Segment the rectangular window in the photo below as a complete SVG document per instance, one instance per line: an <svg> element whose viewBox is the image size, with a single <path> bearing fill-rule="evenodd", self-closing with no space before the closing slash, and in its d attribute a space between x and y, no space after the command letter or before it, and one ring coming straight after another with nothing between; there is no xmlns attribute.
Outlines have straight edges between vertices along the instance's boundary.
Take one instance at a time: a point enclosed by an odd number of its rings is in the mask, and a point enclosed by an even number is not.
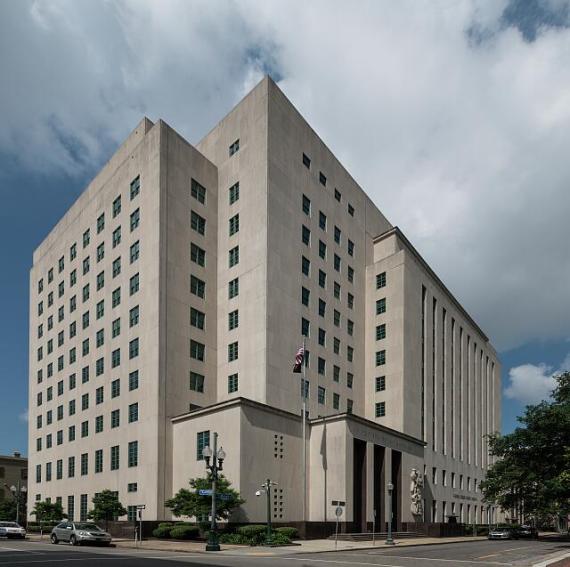
<svg viewBox="0 0 570 567"><path fill-rule="evenodd" d="M349 362L353 362L354 354L354 348L350 346L347 346L347 361Z"/></svg>
<svg viewBox="0 0 570 567"><path fill-rule="evenodd" d="M385 376L377 376L375 380L375 388L376 392L383 391L386 389L386 380Z"/></svg>
<svg viewBox="0 0 570 567"><path fill-rule="evenodd" d="M139 322L139 307L138 305L130 309L129 314L129 326L131 327L136 326Z"/></svg>
<svg viewBox="0 0 570 567"><path fill-rule="evenodd" d="M234 310L228 314L228 328L230 331L235 329L238 327L239 323L239 312L238 310Z"/></svg>
<svg viewBox="0 0 570 567"><path fill-rule="evenodd" d="M61 273L64 269L64 256L61 256L58 262L58 273Z"/></svg>
<svg viewBox="0 0 570 567"><path fill-rule="evenodd" d="M347 278L350 283L353 283L354 281L354 269L350 266L348 266L347 269Z"/></svg>
<svg viewBox="0 0 570 567"><path fill-rule="evenodd" d="M75 373L69 376L69 389L71 390L75 388L76 386L76 377Z"/></svg>
<svg viewBox="0 0 570 567"><path fill-rule="evenodd" d="M382 288L386 286L386 272L382 272L382 273L376 275L376 288L378 289Z"/></svg>
<svg viewBox="0 0 570 567"><path fill-rule="evenodd" d="M238 374L236 373L229 376L228 377L228 393L233 393L238 391Z"/></svg>
<svg viewBox="0 0 570 567"><path fill-rule="evenodd" d="M89 327L90 321L90 316L89 311L86 311L82 316L82 328L85 329Z"/></svg>
<svg viewBox="0 0 570 567"><path fill-rule="evenodd" d="M319 303L318 310L319 314L321 317L325 317L326 309L326 303L324 300L320 299L319 298Z"/></svg>
<svg viewBox="0 0 570 567"><path fill-rule="evenodd" d="M335 243L340 244L341 240L341 230L339 227L335 226L334 229L334 237Z"/></svg>
<svg viewBox="0 0 570 567"><path fill-rule="evenodd" d="M104 450L100 449L95 451L95 473L101 473L103 470L103 451Z"/></svg>
<svg viewBox="0 0 570 567"><path fill-rule="evenodd" d="M309 306L310 298L310 292L307 288L303 287L302 288L302 299L301 297L302 303L303 305L308 307Z"/></svg>
<svg viewBox="0 0 570 567"><path fill-rule="evenodd" d="M341 317L341 315L339 311L335 309L333 313L333 323L335 326L340 327Z"/></svg>
<svg viewBox="0 0 570 567"><path fill-rule="evenodd" d="M203 460L204 458L203 452L204 448L210 446L210 431L197 432L197 460Z"/></svg>
<svg viewBox="0 0 570 567"><path fill-rule="evenodd" d="M121 358L120 353L120 349L115 349L112 353L112 365L111 363L112 368L115 368L120 365Z"/></svg>
<svg viewBox="0 0 570 567"><path fill-rule="evenodd" d="M327 247L325 243L323 241L319 240L319 256L324 260L326 260L326 253Z"/></svg>
<svg viewBox="0 0 570 567"><path fill-rule="evenodd" d="M49 462L47 463L46 464L46 482L50 482L52 479L52 464L53 463Z"/></svg>
<svg viewBox="0 0 570 567"><path fill-rule="evenodd" d="M355 210L353 206L349 203L348 204L347 209L350 216L354 217L354 214Z"/></svg>
<svg viewBox="0 0 570 567"><path fill-rule="evenodd" d="M310 236L311 232L309 228L304 225L302 225L302 242L308 246L310 246Z"/></svg>
<svg viewBox="0 0 570 567"><path fill-rule="evenodd" d="M82 368L82 383L87 383L89 380L89 367L87 366Z"/></svg>
<svg viewBox="0 0 570 567"><path fill-rule="evenodd" d="M60 298L63 296L64 292L64 283L63 281L59 283L58 288L58 297Z"/></svg>
<svg viewBox="0 0 570 567"><path fill-rule="evenodd" d="M128 487L127 492L130 493L137 492L138 490L138 485L135 481L135 483L128 483Z"/></svg>
<svg viewBox="0 0 570 567"><path fill-rule="evenodd" d="M110 468L112 470L118 470L120 465L120 457L119 446L112 446L110 450L111 456L111 460L110 458L111 463Z"/></svg>
<svg viewBox="0 0 570 567"><path fill-rule="evenodd" d="M114 248L120 244L121 240L121 227L119 226L113 231L112 236L112 247Z"/></svg>
<svg viewBox="0 0 570 567"><path fill-rule="evenodd" d="M138 273L136 274L130 278L129 283L129 288L130 294L131 296L138 292L139 290L139 275Z"/></svg>
<svg viewBox="0 0 570 567"><path fill-rule="evenodd" d="M383 417L386 415L385 410L385 402L383 401L381 402L377 402L375 405L375 415L378 419L378 417Z"/></svg>
<svg viewBox="0 0 570 567"><path fill-rule="evenodd" d="M302 272L305 276L309 277L310 273L310 260L304 256L302 256Z"/></svg>
<svg viewBox="0 0 570 567"><path fill-rule="evenodd" d="M116 379L111 382L111 398L113 399L119 396L120 394L120 379Z"/></svg>
<svg viewBox="0 0 570 567"><path fill-rule="evenodd" d="M311 215L311 201L306 195L302 195L302 209L305 214L310 217Z"/></svg>
<svg viewBox="0 0 570 567"><path fill-rule="evenodd" d="M324 346L326 346L326 332L324 329L320 328L319 327L318 334L318 339L319 345Z"/></svg>
<svg viewBox="0 0 570 567"><path fill-rule="evenodd" d="M228 347L228 362L231 362L237 360L239 355L239 349L238 342L236 341L234 342L229 344Z"/></svg>
<svg viewBox="0 0 570 567"><path fill-rule="evenodd" d="M76 284L77 280L77 270L75 269L71 272L70 273L70 287L72 287Z"/></svg>
<svg viewBox="0 0 570 567"><path fill-rule="evenodd" d="M309 337L310 335L310 323L308 319L302 318L301 321L301 332L302 336Z"/></svg>
<svg viewBox="0 0 570 567"><path fill-rule="evenodd" d="M339 382L340 378L340 367L339 367L336 365L334 365L333 368L333 381L338 382Z"/></svg>
<svg viewBox="0 0 570 567"><path fill-rule="evenodd" d="M138 411L138 403L134 403L129 405L128 410L128 419L129 423L132 423L138 421L139 414Z"/></svg>
<svg viewBox="0 0 570 567"><path fill-rule="evenodd" d="M204 361L205 357L205 345L196 341L192 340L190 342L190 357L196 360Z"/></svg>
<svg viewBox="0 0 570 567"><path fill-rule="evenodd" d="M138 369L134 371L129 373L129 391L134 391L132 390L138 389L139 383L139 376Z"/></svg>
<svg viewBox="0 0 570 567"><path fill-rule="evenodd" d="M113 201L112 206L113 218L115 218L121 211L121 196L119 196Z"/></svg>
<svg viewBox="0 0 570 567"><path fill-rule="evenodd" d="M342 271L341 270L341 258L336 254L334 254L334 261L333 266L334 264L334 269L338 272Z"/></svg>
<svg viewBox="0 0 570 567"><path fill-rule="evenodd" d="M96 318L99 319L103 317L104 315L104 300L100 300L96 305Z"/></svg>
<svg viewBox="0 0 570 567"><path fill-rule="evenodd" d="M191 261L203 267L205 266L205 262L206 254L205 250L204 250L195 244L191 243L191 251L190 258L191 256Z"/></svg>
<svg viewBox="0 0 570 567"><path fill-rule="evenodd" d="M129 359L131 359L135 358L139 356L139 340L140 339L136 338L129 342Z"/></svg>
<svg viewBox="0 0 570 567"><path fill-rule="evenodd" d="M130 229L132 233L139 225L140 223L140 209L137 208L130 216Z"/></svg>
<svg viewBox="0 0 570 567"><path fill-rule="evenodd" d="M348 414L352 414L353 412L353 400L349 399L347 399L347 412Z"/></svg>
<svg viewBox="0 0 570 567"><path fill-rule="evenodd" d="M190 325L199 329L203 330L205 325L205 314L202 312L192 307L190 310Z"/></svg>
<svg viewBox="0 0 570 567"><path fill-rule="evenodd" d="M118 276L121 272L121 258L119 257L113 261L112 266L112 277L114 278Z"/></svg>
<svg viewBox="0 0 570 567"><path fill-rule="evenodd" d="M327 218L325 214L321 211L319 211L319 226L322 230L326 231L327 223Z"/></svg>
<svg viewBox="0 0 570 567"><path fill-rule="evenodd" d="M130 199L132 200L139 194L140 190L140 176L139 174L130 184Z"/></svg>
<svg viewBox="0 0 570 567"><path fill-rule="evenodd" d="M82 410L87 410L89 407L89 393L86 393L82 395Z"/></svg>
<svg viewBox="0 0 570 567"><path fill-rule="evenodd" d="M121 327L120 322L120 318L118 318L112 321L112 338L115 338L120 335Z"/></svg>
<svg viewBox="0 0 570 567"><path fill-rule="evenodd" d="M104 399L104 388L105 387L101 386L96 389L96 404L100 404L103 403Z"/></svg>
<svg viewBox="0 0 570 567"><path fill-rule="evenodd" d="M340 352L340 339L336 337L334 339L333 350L335 354L339 354Z"/></svg>
<svg viewBox="0 0 570 567"><path fill-rule="evenodd" d="M354 376L352 373L348 372L347 373L347 387L351 389L352 389L353 385Z"/></svg>
<svg viewBox="0 0 570 567"><path fill-rule="evenodd" d="M68 404L68 412L69 416L71 416L75 415L76 411L76 402L73 398L73 400L70 400Z"/></svg>
<svg viewBox="0 0 570 567"><path fill-rule="evenodd" d="M88 455L87 453L83 453L82 455L81 453L81 475L87 475L88 473Z"/></svg>
<svg viewBox="0 0 570 567"><path fill-rule="evenodd" d="M240 193L240 189L239 182L237 182L229 188L229 203L230 205L234 204L237 200L239 200Z"/></svg>
<svg viewBox="0 0 570 567"><path fill-rule="evenodd" d="M88 256L83 260L82 269L83 275L86 275L90 270L90 257Z"/></svg>
<svg viewBox="0 0 570 567"><path fill-rule="evenodd" d="M318 357L318 373L321 375L325 375L326 373L326 361L322 357Z"/></svg>
<svg viewBox="0 0 570 567"><path fill-rule="evenodd" d="M88 228L83 234L83 248L85 248L89 245L90 239L90 231Z"/></svg>
<svg viewBox="0 0 570 567"><path fill-rule="evenodd" d="M128 466L133 467L138 465L138 441L133 441L128 443Z"/></svg>
<svg viewBox="0 0 570 567"><path fill-rule="evenodd" d="M326 391L324 387L319 386L318 389L318 403L322 405L324 405L326 402Z"/></svg>
<svg viewBox="0 0 570 567"><path fill-rule="evenodd" d="M386 324L381 324L376 326L376 340L382 340L386 338Z"/></svg>
<svg viewBox="0 0 570 567"><path fill-rule="evenodd" d="M231 299L239 295L239 278L234 278L236 279L231 280L228 285L228 295L229 299Z"/></svg>
<svg viewBox="0 0 570 567"><path fill-rule="evenodd" d="M116 428L120 426L120 411L121 410L117 409L111 412L111 428Z"/></svg>
<svg viewBox="0 0 570 567"><path fill-rule="evenodd" d="M103 212L97 219L97 234L101 233L104 229L105 225L105 215Z"/></svg>
<svg viewBox="0 0 570 567"><path fill-rule="evenodd" d="M102 243L98 245L96 251L96 259L97 263L103 260L104 258L104 243Z"/></svg>
<svg viewBox="0 0 570 567"><path fill-rule="evenodd" d="M333 409L334 409L338 410L340 407L340 397L338 393L333 393Z"/></svg>
<svg viewBox="0 0 570 567"><path fill-rule="evenodd" d="M85 302L89 299L90 295L90 288L89 284L87 284L83 287L82 292L82 301Z"/></svg>
<svg viewBox="0 0 570 567"><path fill-rule="evenodd" d="M69 426L68 431L68 440L69 442L73 442L74 441L76 436L75 431L75 426Z"/></svg>
<svg viewBox="0 0 570 567"><path fill-rule="evenodd" d="M70 261L72 261L76 258L77 254L77 245L75 242L70 248Z"/></svg>
<svg viewBox="0 0 570 567"><path fill-rule="evenodd" d="M386 312L386 298L383 298L376 301L376 313L377 315L382 314Z"/></svg>
<svg viewBox="0 0 570 567"><path fill-rule="evenodd" d="M303 165L309 169L310 169L311 161L311 159L304 153L303 152L302 162L303 160Z"/></svg>
<svg viewBox="0 0 570 567"><path fill-rule="evenodd" d="M386 365L386 350L376 351L376 366Z"/></svg>
<svg viewBox="0 0 570 567"><path fill-rule="evenodd" d="M130 250L130 262L131 264L138 260L139 259L140 251L140 243L141 242L137 241L131 245Z"/></svg>
<svg viewBox="0 0 570 567"><path fill-rule="evenodd" d="M75 475L75 457L71 456L72 457L68 457L68 478L73 478ZM69 509L69 505L68 507L68 516L70 512Z"/></svg>
<svg viewBox="0 0 570 567"><path fill-rule="evenodd" d="M321 172L319 172L319 182L324 186L326 186L327 180L326 176Z"/></svg>
<svg viewBox="0 0 570 567"><path fill-rule="evenodd" d="M204 381L205 379L204 375L191 371L190 372L190 390L202 393L204 392Z"/></svg>
<svg viewBox="0 0 570 567"><path fill-rule="evenodd" d="M201 298L205 298L205 282L194 276L191 276L190 281L190 289L191 293Z"/></svg>
<svg viewBox="0 0 570 567"><path fill-rule="evenodd" d="M326 273L322 270L319 269L319 286L322 288L326 288Z"/></svg>
<svg viewBox="0 0 570 567"><path fill-rule="evenodd" d="M352 242L349 238L347 245L348 254L351 256L354 256L354 242Z"/></svg>
<svg viewBox="0 0 570 567"><path fill-rule="evenodd" d="M206 219L201 216L194 211L191 211L191 228L196 232L202 235L205 235L206 223Z"/></svg>
<svg viewBox="0 0 570 567"><path fill-rule="evenodd" d="M96 287L97 291L98 291L104 287L104 271L102 271L97 275L96 280ZM115 268L113 264L113 274L115 274Z"/></svg>
<svg viewBox="0 0 570 567"><path fill-rule="evenodd" d="M206 191L205 187L198 183L195 179L191 178L191 196L199 202L205 204L206 195Z"/></svg>
<svg viewBox="0 0 570 567"><path fill-rule="evenodd" d="M233 267L239 263L239 246L236 246L230 250L229 253L229 268Z"/></svg>
<svg viewBox="0 0 570 567"><path fill-rule="evenodd" d="M237 153L239 150L239 142L240 142L239 138L233 142L229 147L229 155L230 157Z"/></svg>
<svg viewBox="0 0 570 567"><path fill-rule="evenodd" d="M102 357L96 361L96 376L99 376L103 374L104 372L104 358Z"/></svg>
<svg viewBox="0 0 570 567"><path fill-rule="evenodd" d="M238 232L239 232L239 213L229 219L229 236L232 236Z"/></svg>

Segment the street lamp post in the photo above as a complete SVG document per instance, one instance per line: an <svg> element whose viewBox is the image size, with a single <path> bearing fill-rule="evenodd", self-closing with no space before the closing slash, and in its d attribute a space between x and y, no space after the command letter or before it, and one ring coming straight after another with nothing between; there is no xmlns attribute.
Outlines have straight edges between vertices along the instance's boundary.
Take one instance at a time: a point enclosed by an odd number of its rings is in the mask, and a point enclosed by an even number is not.
<svg viewBox="0 0 570 567"><path fill-rule="evenodd" d="M392 520L393 516L392 501L392 495L394 487L393 482L388 482L387 487L388 493L389 511L388 532L386 541L386 545L394 545L394 541L392 537Z"/></svg>
<svg viewBox="0 0 570 567"><path fill-rule="evenodd" d="M266 492L267 500L267 531L265 545L272 545L273 543L272 537L271 514L271 487L277 485L277 482L272 481L268 478L265 483L261 485L263 490Z"/></svg>
<svg viewBox="0 0 570 567"><path fill-rule="evenodd" d="M16 502L16 523L19 523L19 515L20 505L21 501L25 498L27 491L26 486L22 486L20 480L18 480L17 485L13 485L9 487L6 483L5 485L8 489L14 498Z"/></svg>
<svg viewBox="0 0 570 567"><path fill-rule="evenodd" d="M220 547L217 533L216 514L216 485L218 478L218 472L223 470L223 462L226 456L222 448L218 449L217 444L218 433L214 432L213 437L213 449L208 446L203 449L203 454L206 464L206 469L210 472L212 479L212 492L211 496L212 500L211 513L211 526L206 547L206 551L220 551ZM212 464L209 463L212 458Z"/></svg>

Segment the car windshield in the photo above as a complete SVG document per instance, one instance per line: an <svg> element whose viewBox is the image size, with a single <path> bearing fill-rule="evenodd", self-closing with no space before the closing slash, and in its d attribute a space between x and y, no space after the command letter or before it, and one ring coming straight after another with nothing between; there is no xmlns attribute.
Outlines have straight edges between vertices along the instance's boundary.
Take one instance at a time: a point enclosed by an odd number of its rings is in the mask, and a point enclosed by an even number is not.
<svg viewBox="0 0 570 567"><path fill-rule="evenodd" d="M509 529L507 528L497 528L493 531L497 532L502 533L509 531Z"/></svg>
<svg viewBox="0 0 570 567"><path fill-rule="evenodd" d="M15 522L0 522L0 527L21 527Z"/></svg>
<svg viewBox="0 0 570 567"><path fill-rule="evenodd" d="M101 531L101 529L96 525L92 523L77 523L79 524L75 524L75 528L79 530L94 530Z"/></svg>

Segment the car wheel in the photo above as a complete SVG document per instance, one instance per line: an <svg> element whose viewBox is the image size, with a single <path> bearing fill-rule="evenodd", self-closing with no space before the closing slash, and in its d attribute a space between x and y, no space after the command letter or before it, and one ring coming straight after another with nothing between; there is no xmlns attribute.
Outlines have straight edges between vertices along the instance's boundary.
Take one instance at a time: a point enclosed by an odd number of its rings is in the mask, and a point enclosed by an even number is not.
<svg viewBox="0 0 570 567"><path fill-rule="evenodd" d="M51 534L51 538L50 536L51 542L53 544L57 544L60 542L55 534Z"/></svg>
<svg viewBox="0 0 570 567"><path fill-rule="evenodd" d="M79 544L78 543L75 535L73 535L70 537L70 541L71 545L75 546Z"/></svg>

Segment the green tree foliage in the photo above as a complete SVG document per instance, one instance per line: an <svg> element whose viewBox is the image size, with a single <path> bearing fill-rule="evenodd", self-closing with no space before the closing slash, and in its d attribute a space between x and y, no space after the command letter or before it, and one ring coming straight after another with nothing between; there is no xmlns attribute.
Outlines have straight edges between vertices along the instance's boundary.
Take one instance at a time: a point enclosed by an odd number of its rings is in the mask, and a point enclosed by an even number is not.
<svg viewBox="0 0 570 567"><path fill-rule="evenodd" d="M63 513L63 509L61 503L57 502L37 501L31 514L36 516L36 521L41 524L55 524L59 522L67 516Z"/></svg>
<svg viewBox="0 0 570 567"><path fill-rule="evenodd" d="M550 514L563 515L570 513L570 372L565 372L555 377L556 385L552 395L552 401L544 401L539 404L527 406L523 415L517 419L522 424L511 433L503 436L497 434L489 436L490 453L500 459L489 469L486 480L480 484L486 499L495 502L505 509L520 508L525 515L541 516Z"/></svg>
<svg viewBox="0 0 570 567"><path fill-rule="evenodd" d="M128 513L127 511L120 502L116 493L108 489L106 489L101 492L96 494L92 499L93 509L89 512L88 517L96 522L105 521L105 529L107 529L108 521L113 520Z"/></svg>
<svg viewBox="0 0 570 567"><path fill-rule="evenodd" d="M189 484L191 489L180 489L178 493L172 498L166 501L165 506L171 509L174 514L178 517L184 516L193 517L200 521L207 517L211 512L211 496L202 496L197 493L202 489L211 489L212 481L211 474L204 478L198 478L190 479ZM217 499L216 518L219 520L228 519L232 511L245 502L236 490L230 488L231 482L222 475L219 475L216 487L217 494L221 494L230 495L227 500Z"/></svg>
<svg viewBox="0 0 570 567"><path fill-rule="evenodd" d="M15 521L16 517L16 503L15 499L11 498L0 499L0 520L9 521ZM21 508L19 512L22 512Z"/></svg>

